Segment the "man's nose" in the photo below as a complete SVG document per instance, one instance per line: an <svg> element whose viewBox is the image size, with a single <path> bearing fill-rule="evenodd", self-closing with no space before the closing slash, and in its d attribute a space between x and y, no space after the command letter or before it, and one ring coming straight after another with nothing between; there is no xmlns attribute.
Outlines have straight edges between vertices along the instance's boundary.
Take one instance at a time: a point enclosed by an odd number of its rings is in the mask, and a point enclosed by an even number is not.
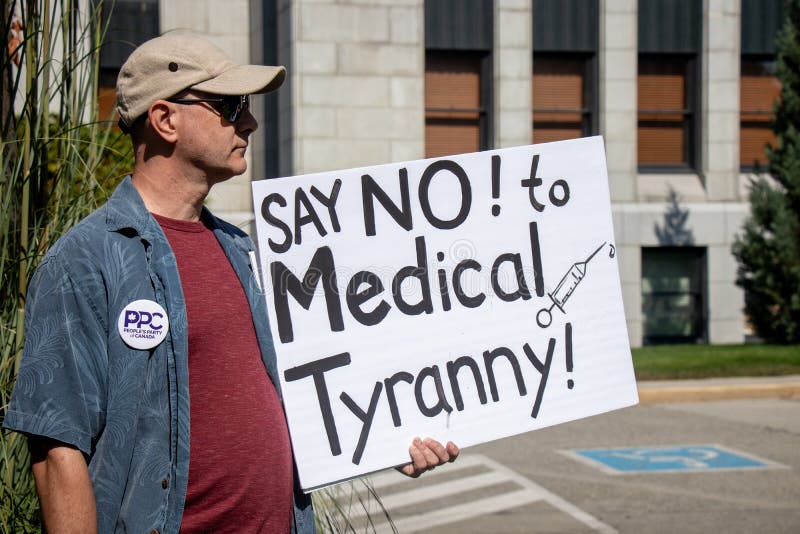
<svg viewBox="0 0 800 534"><path fill-rule="evenodd" d="M250 111L250 109L245 109L242 113L241 117L237 120L235 124L238 131L250 133L254 132L258 127L258 123L257 121Z"/></svg>

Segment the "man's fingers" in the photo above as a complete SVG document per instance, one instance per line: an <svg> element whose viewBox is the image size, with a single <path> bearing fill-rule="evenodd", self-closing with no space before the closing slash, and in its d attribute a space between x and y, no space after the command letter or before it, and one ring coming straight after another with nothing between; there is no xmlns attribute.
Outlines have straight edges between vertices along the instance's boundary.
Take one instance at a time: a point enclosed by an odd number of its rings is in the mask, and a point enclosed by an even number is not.
<svg viewBox="0 0 800 534"><path fill-rule="evenodd" d="M417 475L427 469L428 465L428 460L425 453L425 449L420 438L415 438L409 448L409 452L412 460L411 464L412 464L414 471L418 471Z"/></svg>
<svg viewBox="0 0 800 534"><path fill-rule="evenodd" d="M429 463L436 465L446 462L450 461L450 456L448 452L444 446L439 442L430 438L426 438L423 443L435 456L435 458L429 458Z"/></svg>
<svg viewBox="0 0 800 534"><path fill-rule="evenodd" d="M422 450L426 463L426 469L430 469L442 463L438 451L435 449L434 444L439 446L443 454L447 455L443 447L437 442L435 442L429 438L427 438L417 447Z"/></svg>
<svg viewBox="0 0 800 534"><path fill-rule="evenodd" d="M416 471L413 463L409 463L397 468L401 473L409 477L414 478L418 477L421 473Z"/></svg>
<svg viewBox="0 0 800 534"><path fill-rule="evenodd" d="M450 457L447 461L451 462L455 461L459 454L460 450L452 441L448 441L446 449Z"/></svg>

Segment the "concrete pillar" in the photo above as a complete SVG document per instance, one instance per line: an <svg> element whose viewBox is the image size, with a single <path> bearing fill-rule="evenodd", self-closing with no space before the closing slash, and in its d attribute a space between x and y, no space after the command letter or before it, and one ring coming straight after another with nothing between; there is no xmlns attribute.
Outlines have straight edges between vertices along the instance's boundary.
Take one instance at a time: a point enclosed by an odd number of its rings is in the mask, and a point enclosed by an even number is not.
<svg viewBox="0 0 800 534"><path fill-rule="evenodd" d="M739 90L740 62L740 3L726 0L704 0L702 75L702 121L703 153L702 162L708 201L739 201L739 154L740 112Z"/></svg>
<svg viewBox="0 0 800 534"><path fill-rule="evenodd" d="M532 127L532 29L531 0L495 0L494 5L494 49L493 53L494 73L494 148L500 148L531 144Z"/></svg>
<svg viewBox="0 0 800 534"><path fill-rule="evenodd" d="M600 4L599 101L600 132L605 138L610 190L612 202L630 202L636 199L637 151L637 54L638 47L637 18L637 0L600 0Z"/></svg>
<svg viewBox="0 0 800 534"><path fill-rule="evenodd" d="M741 52L740 3L721 0L704 0L702 76L702 105L703 169L708 202L724 202L719 209L723 215L722 220L708 221L705 226L722 226L722 240L708 240L707 259L708 334L710 343L740 343L744 340L743 293L735 284L737 265L730 249L735 235L739 232L746 213L746 205L735 202L741 200L739 184L740 86L740 58Z"/></svg>
<svg viewBox="0 0 800 534"><path fill-rule="evenodd" d="M707 307L709 311L708 326L709 344L735 343L741 343L745 340L744 291L735 285L738 265L731 252L734 235L740 232L744 220L750 211L746 203L724 203L718 211L722 211L723 238L720 242L708 244L707 253Z"/></svg>
<svg viewBox="0 0 800 534"><path fill-rule="evenodd" d="M617 248L624 309L629 339L630 347L637 347L642 345L643 333L642 313L641 252L641 247L637 245L624 245ZM623 216L619 219L627 218Z"/></svg>
<svg viewBox="0 0 800 534"><path fill-rule="evenodd" d="M424 154L424 32L422 0L398 0L388 3L358 0L344 4L315 0L295 0L281 17L292 17L289 25L282 19L281 28L290 30L288 40L281 36L281 47L286 46L290 54L291 106L282 105L284 111L291 107L291 130L283 146L292 150L292 173L296 174L421 158Z"/></svg>
<svg viewBox="0 0 800 534"><path fill-rule="evenodd" d="M636 0L600 0L599 85L599 117L600 131L605 140L610 193L613 207L615 235L617 246L622 291L629 338L632 347L640 346L642 342L641 253L638 233L633 230L639 226L638 211L632 203L636 200L637 158L637 63L638 43L637 20L638 5Z"/></svg>

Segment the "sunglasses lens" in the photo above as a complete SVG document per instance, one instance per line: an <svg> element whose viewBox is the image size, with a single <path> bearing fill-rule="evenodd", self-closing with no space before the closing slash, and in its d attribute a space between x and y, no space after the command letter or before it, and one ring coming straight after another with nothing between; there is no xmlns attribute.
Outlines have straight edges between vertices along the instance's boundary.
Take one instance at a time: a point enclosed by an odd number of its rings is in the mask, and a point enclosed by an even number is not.
<svg viewBox="0 0 800 534"><path fill-rule="evenodd" d="M230 122L236 122L241 115L243 111L249 109L249 95L243 95L239 96L226 96L222 98L220 113Z"/></svg>

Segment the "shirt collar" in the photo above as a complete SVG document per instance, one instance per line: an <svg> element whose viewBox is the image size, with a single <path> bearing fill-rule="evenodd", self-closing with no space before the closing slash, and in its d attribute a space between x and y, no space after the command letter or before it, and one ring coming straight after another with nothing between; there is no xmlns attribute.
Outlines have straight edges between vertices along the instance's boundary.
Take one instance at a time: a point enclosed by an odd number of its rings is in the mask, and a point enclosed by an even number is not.
<svg viewBox="0 0 800 534"><path fill-rule="evenodd" d="M201 218L205 221L207 225L215 234L221 243L225 243L229 242L239 249L245 252L249 252L252 248L250 244L250 240L245 233L226 222L219 219L215 216L204 206L202 210Z"/></svg>
<svg viewBox="0 0 800 534"><path fill-rule="evenodd" d="M116 189L106 204L106 223L109 231L119 231L125 229L133 229L141 236L147 238L153 233L158 234L154 229L159 226L147 209L141 197L133 184L130 176L126 176ZM222 242L230 241L238 248L244 251L251 250L249 239L242 233L233 231L233 228L219 220L207 208L203 206L201 217L215 234Z"/></svg>
<svg viewBox="0 0 800 534"><path fill-rule="evenodd" d="M152 219L141 197L132 182L130 176L126 176L116 189L106 204L106 223L109 231L118 231L129 228L134 230L140 235L145 236Z"/></svg>

